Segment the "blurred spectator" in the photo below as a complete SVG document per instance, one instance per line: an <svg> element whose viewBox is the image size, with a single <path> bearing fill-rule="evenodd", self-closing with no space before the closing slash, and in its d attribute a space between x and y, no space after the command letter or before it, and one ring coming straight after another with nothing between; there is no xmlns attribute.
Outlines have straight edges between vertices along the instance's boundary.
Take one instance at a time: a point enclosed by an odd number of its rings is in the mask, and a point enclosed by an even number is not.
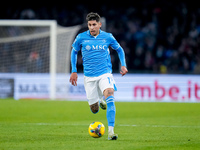
<svg viewBox="0 0 200 150"><path fill-rule="evenodd" d="M26 9L22 10L21 14L20 15L20 19L35 19L36 18L36 14L35 14L34 10L33 10L29 8L30 9Z"/></svg>
<svg viewBox="0 0 200 150"><path fill-rule="evenodd" d="M38 52L34 51L32 52L31 52L27 60L27 72L32 73L37 73L35 72L41 73L42 71L42 61Z"/></svg>
<svg viewBox="0 0 200 150"><path fill-rule="evenodd" d="M196 55L197 61L197 62L194 67L194 74L200 74L200 55L198 55L197 57Z"/></svg>

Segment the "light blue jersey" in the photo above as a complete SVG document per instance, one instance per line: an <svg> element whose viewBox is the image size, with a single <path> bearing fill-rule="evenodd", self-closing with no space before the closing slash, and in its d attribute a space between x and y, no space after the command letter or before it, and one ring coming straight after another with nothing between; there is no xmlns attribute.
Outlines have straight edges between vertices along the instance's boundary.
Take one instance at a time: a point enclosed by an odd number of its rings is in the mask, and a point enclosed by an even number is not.
<svg viewBox="0 0 200 150"><path fill-rule="evenodd" d="M84 75L90 77L96 77L106 73L112 73L112 67L109 49L109 45L110 46L115 50L117 51L122 66L126 66L125 60L125 56L124 52L122 48L116 40L111 33L108 33L101 30L100 31L99 35L95 37L91 35L89 30L82 33L78 34L73 44L72 43L73 50L72 48L71 58L72 72L77 72L76 66L77 58L77 54L80 49L82 53L83 66L84 70Z"/></svg>

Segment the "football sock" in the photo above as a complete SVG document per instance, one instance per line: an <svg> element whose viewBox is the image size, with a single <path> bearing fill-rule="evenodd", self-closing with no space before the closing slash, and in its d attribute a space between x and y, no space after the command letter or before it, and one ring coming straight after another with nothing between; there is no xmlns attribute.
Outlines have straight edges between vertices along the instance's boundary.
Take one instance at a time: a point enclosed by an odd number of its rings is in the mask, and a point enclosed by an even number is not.
<svg viewBox="0 0 200 150"><path fill-rule="evenodd" d="M113 134L114 134L114 127L112 126L108 126L108 133Z"/></svg>
<svg viewBox="0 0 200 150"><path fill-rule="evenodd" d="M109 96L109 98L108 96L106 100L107 104L107 116L108 126L110 126L114 127L115 121L115 117L116 111L114 101L114 97L113 96Z"/></svg>

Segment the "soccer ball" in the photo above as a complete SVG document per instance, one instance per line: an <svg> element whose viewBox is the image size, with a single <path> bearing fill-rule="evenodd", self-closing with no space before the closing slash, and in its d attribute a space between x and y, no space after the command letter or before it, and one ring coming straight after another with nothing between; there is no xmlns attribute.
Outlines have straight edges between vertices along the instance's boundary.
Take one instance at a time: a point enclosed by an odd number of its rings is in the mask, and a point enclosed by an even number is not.
<svg viewBox="0 0 200 150"><path fill-rule="evenodd" d="M88 130L88 131L90 135L91 136L95 138L98 138L103 136L105 132L105 126L100 122L94 122L90 124Z"/></svg>

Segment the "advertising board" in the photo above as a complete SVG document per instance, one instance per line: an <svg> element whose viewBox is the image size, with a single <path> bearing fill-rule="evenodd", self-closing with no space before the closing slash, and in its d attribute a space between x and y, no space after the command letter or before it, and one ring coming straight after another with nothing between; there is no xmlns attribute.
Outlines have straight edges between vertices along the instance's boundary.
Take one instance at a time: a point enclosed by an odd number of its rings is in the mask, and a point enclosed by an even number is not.
<svg viewBox="0 0 200 150"><path fill-rule="evenodd" d="M14 95L14 79L10 78L0 78L0 98L4 98L13 97Z"/></svg>
<svg viewBox="0 0 200 150"><path fill-rule="evenodd" d="M121 100L132 101L161 102L200 102L200 76L175 75L147 75L141 74L143 75L127 75L127 77L123 79L119 77L116 78L116 82L118 83L118 92L116 92L115 96L119 98ZM125 98L123 100L123 97L127 97Z"/></svg>
<svg viewBox="0 0 200 150"><path fill-rule="evenodd" d="M120 74L114 74L114 78L116 82L117 90L115 93L115 101L142 102L200 102L200 75L167 75L145 74L128 74L122 77ZM10 74L9 76L15 80L14 89L14 99L49 99L50 83L49 74ZM69 75L63 74L57 74L56 85L56 98L66 100L81 100L86 101L86 96L84 87L83 74L78 74L78 86L72 86L69 82ZM0 73L1 79L3 77Z"/></svg>

